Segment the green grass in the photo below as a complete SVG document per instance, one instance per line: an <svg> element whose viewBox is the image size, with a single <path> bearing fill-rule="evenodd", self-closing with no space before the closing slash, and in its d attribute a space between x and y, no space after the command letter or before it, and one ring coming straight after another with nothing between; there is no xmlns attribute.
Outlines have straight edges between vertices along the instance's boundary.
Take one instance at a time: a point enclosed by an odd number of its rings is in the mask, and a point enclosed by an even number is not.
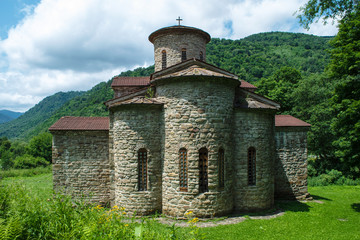
<svg viewBox="0 0 360 240"><path fill-rule="evenodd" d="M142 218L140 219L131 217L126 213L126 209L120 207L106 208L99 206L93 206L80 200L72 201L70 197L58 194L53 194L52 187L52 174L43 174L32 177L11 177L3 179L0 183L0 240L9 239L92 239L151 239L155 240L180 239L199 239L198 228L193 225L187 228L176 228L158 223L153 217Z"/></svg>
<svg viewBox="0 0 360 240"><path fill-rule="evenodd" d="M17 184L17 186L22 186L30 192L35 196L41 199L48 199L52 197L52 191L53 185L52 176L51 172L46 174L36 175L32 177L12 177L6 178L2 180L2 184L6 185Z"/></svg>
<svg viewBox="0 0 360 240"><path fill-rule="evenodd" d="M275 219L263 220L254 220L249 218L240 224L226 225L209 228L201 228L198 233L205 234L206 239L314 239L344 239L348 240L360 239L360 186L334 186L310 187L309 191L316 201L306 202L277 202L276 207L282 209L286 214ZM88 207L75 208L66 204L68 200L62 197L52 198L52 174L44 174L31 177L16 177L3 179L1 184L7 186L20 187L19 191L13 191L21 197L21 189L25 189L26 199L15 198L11 201L20 201L14 205L20 210L12 209L15 213L31 220L24 225L22 230L37 227L32 225L30 221L37 221L39 225L44 224L40 230L32 235L44 239L44 236L51 236L46 231L53 231L53 236L60 237L64 239L74 239L84 233L90 234L88 239L111 239L109 233L115 234L118 229L126 229L124 223L115 220L105 221L103 216L108 216L110 210L104 209L93 211ZM171 227L157 223L153 220L145 221L144 227L140 228L140 224L129 219L129 232L124 233L126 237L133 238L139 231L147 234L149 239L169 239L172 232ZM198 232L196 228L180 228L176 230L177 239L192 239L194 236L193 232ZM7 225L14 224L20 219L13 218L13 222L7 221ZM63 219L55 220L62 215ZM1 200L0 202L0 216L1 214ZM104 220L102 224L97 223ZM68 235L66 231L72 232Z"/></svg>
<svg viewBox="0 0 360 240"><path fill-rule="evenodd" d="M52 172L52 168L50 164L49 166L45 167L40 167L28 169L16 169L4 170L0 170L0 180L4 178L17 177L29 177L42 174L49 174Z"/></svg>
<svg viewBox="0 0 360 240"><path fill-rule="evenodd" d="M233 225L220 226L211 228L201 229L206 235L208 239L297 239L344 239L348 240L353 239L360 239L360 186L325 186L323 187L310 187L309 191L315 200L321 200L322 204L315 201L303 203L299 202L278 202L277 206L285 211L285 215L269 220L253 220L249 219L241 223Z"/></svg>

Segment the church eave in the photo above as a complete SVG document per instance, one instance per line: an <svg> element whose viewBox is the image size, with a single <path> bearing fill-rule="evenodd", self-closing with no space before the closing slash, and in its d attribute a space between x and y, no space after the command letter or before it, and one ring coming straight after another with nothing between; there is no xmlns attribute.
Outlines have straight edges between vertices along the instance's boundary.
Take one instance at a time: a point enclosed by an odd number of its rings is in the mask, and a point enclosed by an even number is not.
<svg viewBox="0 0 360 240"><path fill-rule="evenodd" d="M175 75L173 74L180 75L182 71L183 72L192 67L193 69L196 65L199 69L203 68L205 72L206 71L215 73L212 75L218 75L220 74L228 77L229 78L238 79L238 76L227 71L223 69L217 67L195 58L192 58L179 63L164 69L151 74L150 79L150 81L169 75Z"/></svg>
<svg viewBox="0 0 360 240"><path fill-rule="evenodd" d="M279 110L280 108L280 104L272 100L260 95L246 89L239 89L238 91L239 95L237 96L235 100L234 105L235 108L248 109L268 109Z"/></svg>

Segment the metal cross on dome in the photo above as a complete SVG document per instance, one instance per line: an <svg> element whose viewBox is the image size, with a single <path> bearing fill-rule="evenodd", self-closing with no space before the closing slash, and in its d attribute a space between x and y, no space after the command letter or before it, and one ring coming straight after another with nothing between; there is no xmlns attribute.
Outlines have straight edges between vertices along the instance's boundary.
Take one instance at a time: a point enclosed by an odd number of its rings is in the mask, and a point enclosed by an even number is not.
<svg viewBox="0 0 360 240"><path fill-rule="evenodd" d="M180 25L180 21L182 21L184 20L180 18L180 15L177 20L176 18L177 22L178 20L178 25Z"/></svg>

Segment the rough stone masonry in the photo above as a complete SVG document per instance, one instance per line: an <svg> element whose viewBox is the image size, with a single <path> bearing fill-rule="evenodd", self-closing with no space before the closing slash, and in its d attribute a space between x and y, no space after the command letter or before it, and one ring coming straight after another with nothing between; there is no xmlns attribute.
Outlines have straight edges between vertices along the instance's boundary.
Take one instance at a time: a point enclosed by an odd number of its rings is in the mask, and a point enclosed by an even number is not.
<svg viewBox="0 0 360 240"><path fill-rule="evenodd" d="M147 77L114 77L112 86L114 90L114 98L105 103L109 110L109 117L63 117L49 129L53 136L53 167L54 189L71 194L75 197L85 197L93 203L123 206L128 212L143 215L159 212L169 216L182 217L191 210L196 217L211 217L246 211L261 211L272 207L275 199L301 199L307 197L307 135L310 125L289 115L275 115L280 108L279 104L256 93L256 86L241 80L235 75L225 70L206 63L206 45L210 40L210 35L200 29L178 25L160 29L152 33L148 38L154 45L155 73Z"/></svg>

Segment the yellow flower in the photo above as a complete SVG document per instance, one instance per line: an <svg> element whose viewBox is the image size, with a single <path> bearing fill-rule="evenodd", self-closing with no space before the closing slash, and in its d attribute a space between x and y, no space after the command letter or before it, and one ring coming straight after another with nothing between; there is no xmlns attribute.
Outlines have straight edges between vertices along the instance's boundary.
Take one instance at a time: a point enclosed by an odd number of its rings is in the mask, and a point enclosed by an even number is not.
<svg viewBox="0 0 360 240"><path fill-rule="evenodd" d="M187 223L194 223L198 222L199 219L197 217L195 218L194 218Z"/></svg>
<svg viewBox="0 0 360 240"><path fill-rule="evenodd" d="M127 227L130 225L128 224L123 225L126 227Z"/></svg>
<svg viewBox="0 0 360 240"><path fill-rule="evenodd" d="M103 208L101 205L96 205L98 206L94 207L94 209L98 209L99 210Z"/></svg>
<svg viewBox="0 0 360 240"><path fill-rule="evenodd" d="M186 216L192 214L194 212L190 211L185 214Z"/></svg>

